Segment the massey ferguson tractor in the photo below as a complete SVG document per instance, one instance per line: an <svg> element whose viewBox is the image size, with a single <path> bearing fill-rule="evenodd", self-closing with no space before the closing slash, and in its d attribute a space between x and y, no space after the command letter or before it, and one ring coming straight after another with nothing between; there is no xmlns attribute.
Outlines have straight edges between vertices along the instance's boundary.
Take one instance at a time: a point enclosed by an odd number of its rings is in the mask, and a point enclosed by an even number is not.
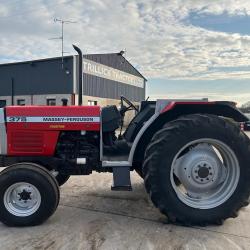
<svg viewBox="0 0 250 250"><path fill-rule="evenodd" d="M182 101L165 100L149 101L142 101L139 109L131 102L122 95L120 110L115 106L100 107L96 106L81 106L81 76L79 76L79 106L11 106L0 109L0 158L1 166L6 168L0 173L0 221L9 226L31 226L40 224L50 217L55 211L59 203L59 186L65 183L71 175L90 175L93 171L102 172L109 172L113 174L113 181L112 190L127 191L132 190L130 178L130 172L135 170L144 180L146 190L155 206L167 217L170 222L191 225L222 224L225 219L236 216L240 208L247 206L250 193L250 140L240 129L238 123L249 120L230 102ZM123 134L117 137L115 132L122 125L125 114L132 109L138 112ZM79 54L80 67L82 56L80 50L75 47Z"/></svg>

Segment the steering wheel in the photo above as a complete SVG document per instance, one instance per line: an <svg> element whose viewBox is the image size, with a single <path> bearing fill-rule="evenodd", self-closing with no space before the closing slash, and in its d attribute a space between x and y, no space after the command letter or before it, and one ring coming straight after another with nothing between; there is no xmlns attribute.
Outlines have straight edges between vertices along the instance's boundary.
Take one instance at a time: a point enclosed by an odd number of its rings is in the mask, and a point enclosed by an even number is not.
<svg viewBox="0 0 250 250"><path fill-rule="evenodd" d="M129 100L125 97L123 96L121 96L121 108L120 112L122 116L128 111L133 110L135 110L137 112L140 110ZM129 106L124 105L124 101L125 103Z"/></svg>
<svg viewBox="0 0 250 250"><path fill-rule="evenodd" d="M134 110L137 112L139 112L139 109L129 100L125 97L123 96L121 96L121 107L119 113L120 111L121 116L121 120L120 133L118 137L118 139L122 139L123 138L122 135L122 131L124 123L125 114L127 111ZM124 106L124 102L128 105L126 106L125 104Z"/></svg>

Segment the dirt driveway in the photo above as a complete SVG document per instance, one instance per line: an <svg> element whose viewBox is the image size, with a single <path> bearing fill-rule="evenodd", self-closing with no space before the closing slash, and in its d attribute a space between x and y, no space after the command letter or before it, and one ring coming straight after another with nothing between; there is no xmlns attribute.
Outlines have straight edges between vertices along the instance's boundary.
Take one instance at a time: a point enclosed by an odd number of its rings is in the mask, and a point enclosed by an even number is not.
<svg viewBox="0 0 250 250"><path fill-rule="evenodd" d="M0 250L13 249L21 249L25 250L34 249L63 249L67 250L74 249L92 250L99 249L115 250L122 249L126 250L131 249L151 250L156 249L190 250L211 249L231 250L240 249L250 249L250 206L241 210L239 217L235 219L230 219L225 222L223 226L205 227L184 227L168 224L165 218L154 208L145 192L142 179L135 173L132 174L133 192L115 192L109 190L113 179L111 174L95 174L88 176L72 177L66 185L61 188L61 201L57 211L47 222L40 226L29 228L9 228L0 223ZM250 132L246 133L250 136Z"/></svg>
<svg viewBox="0 0 250 250"><path fill-rule="evenodd" d="M110 187L112 180L112 174L96 174L88 176L76 177L71 177L70 181L61 189L61 201L57 212L44 224L38 227L26 228L8 228L0 223L0 249L21 249L25 250L30 249L92 249L127 249L139 249L143 250L152 249L188 249L192 250L209 249L225 249L229 250L242 249L250 249L250 207L243 209L237 219L230 219L222 226L217 227L191 228L167 224L165 218L153 206L148 199L144 190L143 181L136 174L132 174L132 180L134 188L134 192L118 192L110 191Z"/></svg>

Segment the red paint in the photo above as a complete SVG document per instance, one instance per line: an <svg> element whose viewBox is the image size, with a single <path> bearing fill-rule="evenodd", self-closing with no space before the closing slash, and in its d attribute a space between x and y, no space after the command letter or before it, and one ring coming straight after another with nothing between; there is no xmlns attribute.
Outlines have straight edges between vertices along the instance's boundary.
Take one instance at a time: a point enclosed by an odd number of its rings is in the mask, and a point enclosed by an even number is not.
<svg viewBox="0 0 250 250"><path fill-rule="evenodd" d="M161 113L164 113L174 108L174 107L176 103L175 102L171 102L168 104L167 105L164 109L162 109Z"/></svg>
<svg viewBox="0 0 250 250"><path fill-rule="evenodd" d="M8 106L10 107L6 107L6 115L9 116L100 116L100 107L98 106Z"/></svg>
<svg viewBox="0 0 250 250"><path fill-rule="evenodd" d="M53 156L57 142L59 134L59 131L36 131L37 133L32 133L35 131L24 130L11 130L13 131L7 133L8 149L8 155L13 156ZM22 139L19 135L19 133L22 133L23 137L26 137L26 139Z"/></svg>
<svg viewBox="0 0 250 250"><path fill-rule="evenodd" d="M7 122L7 131L8 155L25 156L53 156L54 154L60 131L64 131L68 130L75 131L85 130L90 131L100 131L100 122L24 122ZM12 106L10 107L6 107L6 116L29 117L61 117L100 117L100 106Z"/></svg>
<svg viewBox="0 0 250 250"><path fill-rule="evenodd" d="M34 130L53 131L64 131L75 130L98 131L100 130L100 123L95 122L91 123L70 123L56 122L52 122L48 123L44 122L34 123L30 122L26 123L27 122L18 122L14 123L7 123L7 131L18 130Z"/></svg>
<svg viewBox="0 0 250 250"><path fill-rule="evenodd" d="M49 116L58 117L62 116L65 117L69 116L78 117L100 117L100 106L12 106L10 107L6 107L6 116L21 116L30 117L28 116L37 117L44 117L42 116L51 117ZM8 131L12 131L13 129L34 130L79 130L96 131L100 131L100 123L98 122L87 123L81 122L77 123L77 122L72 123L56 122L47 122L49 123L43 122L36 123L28 122L16 122L14 123L7 123L7 127Z"/></svg>
<svg viewBox="0 0 250 250"><path fill-rule="evenodd" d="M216 103L214 102L194 102L196 101L192 102L193 101L187 102L177 102L173 101L168 104L167 105L161 112L162 113L164 113L173 109L175 106L180 105L212 105Z"/></svg>

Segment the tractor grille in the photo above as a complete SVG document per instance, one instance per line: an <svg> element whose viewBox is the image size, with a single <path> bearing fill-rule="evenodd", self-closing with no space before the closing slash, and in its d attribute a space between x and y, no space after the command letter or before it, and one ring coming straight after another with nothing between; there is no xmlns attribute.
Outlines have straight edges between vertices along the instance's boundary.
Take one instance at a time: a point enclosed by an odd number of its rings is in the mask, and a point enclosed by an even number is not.
<svg viewBox="0 0 250 250"><path fill-rule="evenodd" d="M31 131L27 132L25 131L19 132L20 131L11 133L11 142L12 150L18 152L22 152L39 153L43 152L44 136L45 135L41 132L35 132Z"/></svg>

